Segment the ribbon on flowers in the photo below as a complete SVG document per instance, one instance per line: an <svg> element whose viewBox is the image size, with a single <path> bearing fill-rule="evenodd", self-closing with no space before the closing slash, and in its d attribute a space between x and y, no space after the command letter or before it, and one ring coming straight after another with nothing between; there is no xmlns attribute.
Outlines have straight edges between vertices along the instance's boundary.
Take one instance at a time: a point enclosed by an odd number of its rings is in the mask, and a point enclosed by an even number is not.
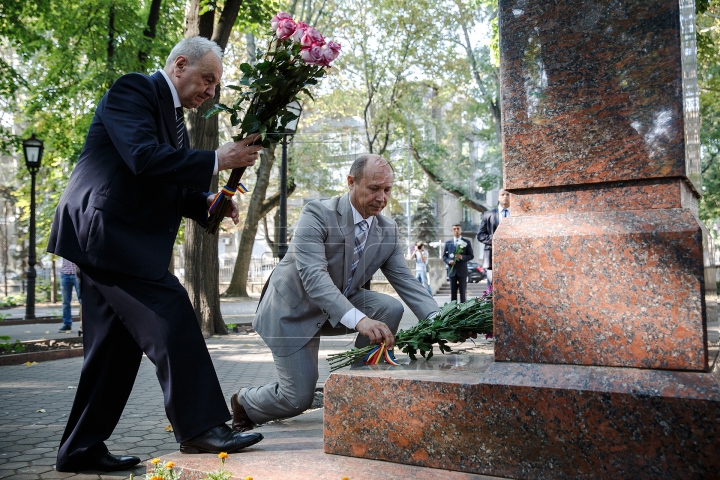
<svg viewBox="0 0 720 480"><path fill-rule="evenodd" d="M396 366L400 364L397 363L391 350L387 349L384 342L382 343L373 348L365 357L363 361L365 365L375 365L379 363L380 359L384 357L387 363Z"/></svg>
<svg viewBox="0 0 720 480"><path fill-rule="evenodd" d="M233 188L227 185L223 186L221 190L216 194L211 205L208 210L208 213L211 214L215 209L219 203L221 198L223 195L231 199L238 191L243 194L250 192L242 183L238 183L237 188L233 189Z"/></svg>

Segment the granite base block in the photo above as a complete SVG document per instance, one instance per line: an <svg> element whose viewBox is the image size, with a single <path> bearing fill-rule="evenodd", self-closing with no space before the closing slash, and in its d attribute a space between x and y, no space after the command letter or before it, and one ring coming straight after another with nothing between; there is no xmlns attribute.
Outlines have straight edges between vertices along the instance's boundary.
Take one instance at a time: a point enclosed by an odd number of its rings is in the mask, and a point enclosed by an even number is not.
<svg viewBox="0 0 720 480"><path fill-rule="evenodd" d="M498 362L482 365L473 364L473 356L448 356L399 367L380 366L338 372L330 376L325 385L324 444L327 453L481 474L519 478L720 478L720 387L711 373L658 371L644 369ZM412 366L424 364L422 370Z"/></svg>
<svg viewBox="0 0 720 480"><path fill-rule="evenodd" d="M495 357L496 361L529 362L707 371L708 365L706 342L706 305L704 299L704 271L701 232L697 219L689 209L671 209L589 212L514 217L502 222L493 239L495 328L496 340Z"/></svg>

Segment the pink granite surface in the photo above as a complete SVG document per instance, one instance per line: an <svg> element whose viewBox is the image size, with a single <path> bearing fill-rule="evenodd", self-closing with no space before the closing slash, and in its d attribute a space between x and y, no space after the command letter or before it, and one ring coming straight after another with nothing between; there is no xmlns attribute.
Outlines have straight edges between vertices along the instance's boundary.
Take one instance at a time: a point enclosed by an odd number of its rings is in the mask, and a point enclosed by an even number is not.
<svg viewBox="0 0 720 480"><path fill-rule="evenodd" d="M457 363L466 362L461 369L417 369L404 366L340 371L330 376L326 383L324 429L325 451L329 453L516 478L631 478L635 479L676 478L719 478L720 472L720 388L711 373L657 371L641 369L499 362L474 366L469 360L457 359ZM429 363L448 361L451 356L433 358Z"/></svg>
<svg viewBox="0 0 720 480"><path fill-rule="evenodd" d="M696 370L707 370L706 329L703 295L704 279L703 255L700 230L695 215L684 209L594 212L556 215L515 217L503 222L495 233L494 252L495 360L500 361L531 362Z"/></svg>
<svg viewBox="0 0 720 480"><path fill-rule="evenodd" d="M694 18L692 2L672 0L638 1L618 3L611 0L578 1L574 0L525 0L521 2L502 0L499 6L503 149L505 187L510 189L687 176L700 192L698 92L694 56L694 33L689 32Z"/></svg>

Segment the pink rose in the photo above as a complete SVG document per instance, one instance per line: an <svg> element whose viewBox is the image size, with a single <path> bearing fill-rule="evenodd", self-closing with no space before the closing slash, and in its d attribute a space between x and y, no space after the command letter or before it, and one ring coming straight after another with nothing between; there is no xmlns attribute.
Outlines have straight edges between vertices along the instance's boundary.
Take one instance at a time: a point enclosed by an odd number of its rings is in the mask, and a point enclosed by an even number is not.
<svg viewBox="0 0 720 480"><path fill-rule="evenodd" d="M342 46L338 43L333 41L327 43L325 50L323 48L323 57L324 61L327 66L338 57Z"/></svg>
<svg viewBox="0 0 720 480"><path fill-rule="evenodd" d="M323 37L317 30L312 27L308 27L305 31L300 41L300 42L303 47L322 46L326 43Z"/></svg>
<svg viewBox="0 0 720 480"><path fill-rule="evenodd" d="M276 33L279 39L282 40L286 39L292 36L296 29L296 23L291 19L284 18L279 21L277 28Z"/></svg>
<svg viewBox="0 0 720 480"><path fill-rule="evenodd" d="M307 29L310 28L305 22L299 21L296 24L296 29L292 37L293 39L296 43L300 43L302 38L302 37Z"/></svg>
<svg viewBox="0 0 720 480"><path fill-rule="evenodd" d="M286 19L292 20L292 18L288 13L284 12L278 12L271 20L271 27L273 31L277 30L279 24L281 20Z"/></svg>
<svg viewBox="0 0 720 480"><path fill-rule="evenodd" d="M323 50L321 46L316 45L308 48L303 48L300 53L302 59L305 63L313 65L326 65L323 54Z"/></svg>

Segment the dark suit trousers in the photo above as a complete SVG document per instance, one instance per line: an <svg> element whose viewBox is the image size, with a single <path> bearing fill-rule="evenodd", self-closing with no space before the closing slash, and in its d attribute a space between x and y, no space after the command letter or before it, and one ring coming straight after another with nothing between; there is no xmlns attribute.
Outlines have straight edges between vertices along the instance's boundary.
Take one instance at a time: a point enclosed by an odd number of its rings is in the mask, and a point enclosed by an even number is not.
<svg viewBox="0 0 720 480"><path fill-rule="evenodd" d="M466 301L466 293L467 277L459 275L454 275L450 277L451 295L451 301L457 301L458 289L460 294L460 302L462 303Z"/></svg>
<svg viewBox="0 0 720 480"><path fill-rule="evenodd" d="M79 265L83 288L84 362L74 402L58 453L57 466L69 469L82 464L84 459L104 454L108 450L103 441L109 438L118 422L132 389L144 351L153 363L163 392L166 412L178 442L187 440L231 418L209 354L187 293L175 276L167 272L160 280L147 280Z"/></svg>

